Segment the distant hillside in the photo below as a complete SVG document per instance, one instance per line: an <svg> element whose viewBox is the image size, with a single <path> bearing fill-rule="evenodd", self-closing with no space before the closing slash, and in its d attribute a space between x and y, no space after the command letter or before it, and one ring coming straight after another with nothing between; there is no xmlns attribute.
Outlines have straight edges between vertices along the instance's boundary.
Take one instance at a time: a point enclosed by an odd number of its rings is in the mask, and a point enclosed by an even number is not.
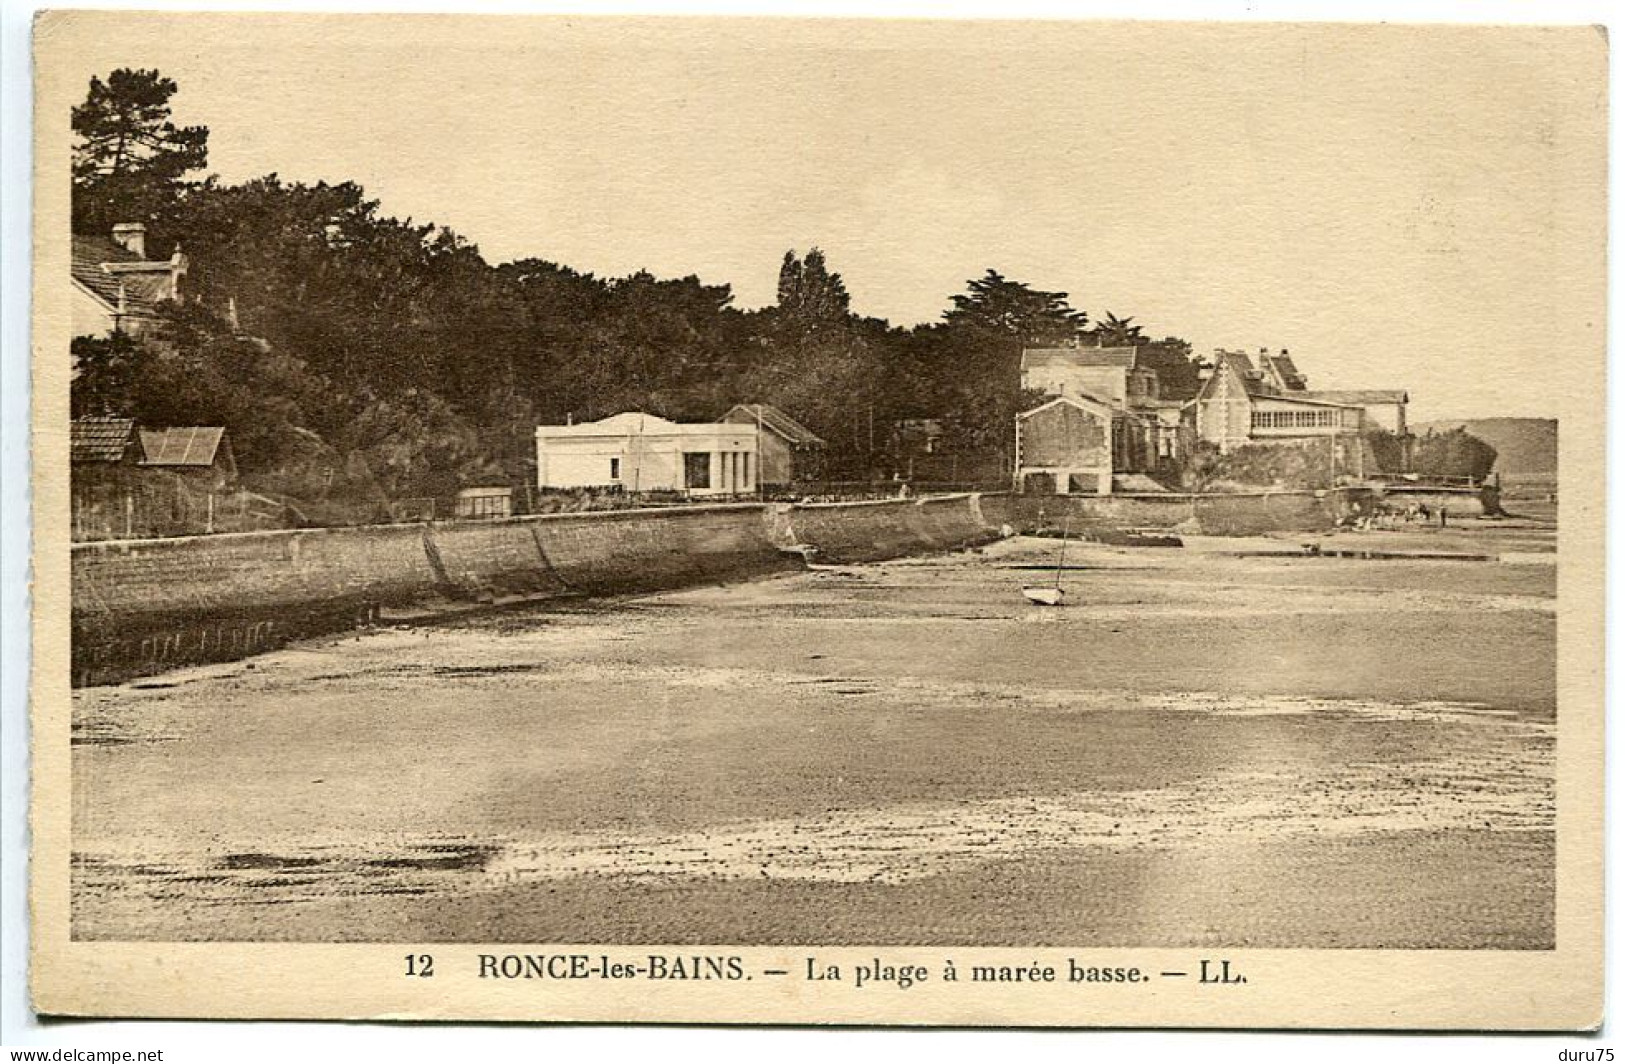
<svg viewBox="0 0 1625 1064"><path fill-rule="evenodd" d="M1556 475L1557 468L1558 440L1558 422L1554 419L1506 417L1464 420L1422 422L1410 427L1419 436L1429 431L1442 432L1462 428L1496 448L1498 454L1495 470L1505 476Z"/></svg>

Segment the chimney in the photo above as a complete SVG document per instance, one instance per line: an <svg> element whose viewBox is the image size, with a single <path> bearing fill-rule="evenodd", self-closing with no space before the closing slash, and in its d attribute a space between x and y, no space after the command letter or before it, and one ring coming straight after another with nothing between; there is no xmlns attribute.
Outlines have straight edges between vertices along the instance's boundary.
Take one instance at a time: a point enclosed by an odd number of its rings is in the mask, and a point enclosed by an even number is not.
<svg viewBox="0 0 1625 1064"><path fill-rule="evenodd" d="M114 225L112 231L113 241L145 261L145 227L143 223L135 223L119 223Z"/></svg>

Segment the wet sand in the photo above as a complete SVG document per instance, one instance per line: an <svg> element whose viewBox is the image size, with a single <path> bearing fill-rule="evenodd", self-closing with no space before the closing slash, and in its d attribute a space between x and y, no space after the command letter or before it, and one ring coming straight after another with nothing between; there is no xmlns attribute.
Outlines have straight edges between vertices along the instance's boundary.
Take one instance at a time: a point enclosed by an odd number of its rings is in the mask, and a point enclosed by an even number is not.
<svg viewBox="0 0 1625 1064"><path fill-rule="evenodd" d="M833 567L760 582L561 608L554 604L307 643L255 659L76 693L74 935L103 939L919 944L1483 948L1550 949L1553 941L1555 567L1548 564L1237 556L1232 544L1193 540L1188 549L1069 546L1068 607L1029 607L1019 590L1054 553L1054 540L1014 539L978 552L868 566ZM1485 553L1538 554L1550 537L1487 525L1448 533Z"/></svg>

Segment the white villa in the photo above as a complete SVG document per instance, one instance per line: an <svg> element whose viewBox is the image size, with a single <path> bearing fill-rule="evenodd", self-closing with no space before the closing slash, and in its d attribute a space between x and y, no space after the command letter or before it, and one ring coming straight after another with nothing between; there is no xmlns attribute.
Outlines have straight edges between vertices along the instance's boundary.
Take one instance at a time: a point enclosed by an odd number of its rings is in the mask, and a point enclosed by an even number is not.
<svg viewBox="0 0 1625 1064"><path fill-rule="evenodd" d="M760 427L750 423L678 423L641 412L623 412L594 422L536 427L537 485L542 489L618 486L629 492L678 491L695 496L724 496L756 493L757 487Z"/></svg>

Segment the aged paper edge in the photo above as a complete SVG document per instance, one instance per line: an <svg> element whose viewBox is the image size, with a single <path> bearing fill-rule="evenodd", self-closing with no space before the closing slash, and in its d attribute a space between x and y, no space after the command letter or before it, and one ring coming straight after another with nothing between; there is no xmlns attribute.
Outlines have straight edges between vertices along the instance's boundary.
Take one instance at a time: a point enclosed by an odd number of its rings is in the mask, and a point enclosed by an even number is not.
<svg viewBox="0 0 1625 1064"><path fill-rule="evenodd" d="M1604 372L1605 152L1598 146L1594 200L1577 206L1593 221L1594 243L1581 251L1597 277L1593 306L1569 308L1597 323L1598 349L1586 353L1594 386L1560 397L1560 492L1565 507L1559 533L1557 949L1549 951L1221 950L1254 976L1244 995L1205 996L1148 985L1135 989L913 987L828 990L808 983L634 983L481 981L473 977L477 953L586 951L636 956L660 946L432 943L437 961L453 978L430 981L401 979L401 955L424 944L117 943L72 941L68 921L71 834L67 428L68 285L57 283L67 269L69 109L84 90L59 61L82 35L118 31L135 51L143 34L186 32L203 47L208 35L250 33L257 19L324 19L333 27L440 38L491 16L291 16L59 11L40 14L35 27L36 90L33 363L34 644L32 693L31 992L35 1011L47 1015L112 1017L594 1021L686 1023L1550 1030L1592 1029L1600 1024L1603 996L1603 497ZM744 947L669 947L675 953L730 952L752 967L792 967L811 954L834 963L861 963L879 955L891 963L939 966L948 955L964 962L1139 964L1192 963L1201 950ZM782 40L829 33L830 22L687 19L683 29L727 39L747 27ZM1606 40L1589 28L1547 29L1575 35L1576 73L1598 85L1598 137L1605 128ZM944 32L940 23L865 25L864 34ZM622 18L626 31L669 30L670 20ZM1204 25L1162 23L1149 32L1201 34ZM526 15L550 19L558 30L590 20Z"/></svg>

